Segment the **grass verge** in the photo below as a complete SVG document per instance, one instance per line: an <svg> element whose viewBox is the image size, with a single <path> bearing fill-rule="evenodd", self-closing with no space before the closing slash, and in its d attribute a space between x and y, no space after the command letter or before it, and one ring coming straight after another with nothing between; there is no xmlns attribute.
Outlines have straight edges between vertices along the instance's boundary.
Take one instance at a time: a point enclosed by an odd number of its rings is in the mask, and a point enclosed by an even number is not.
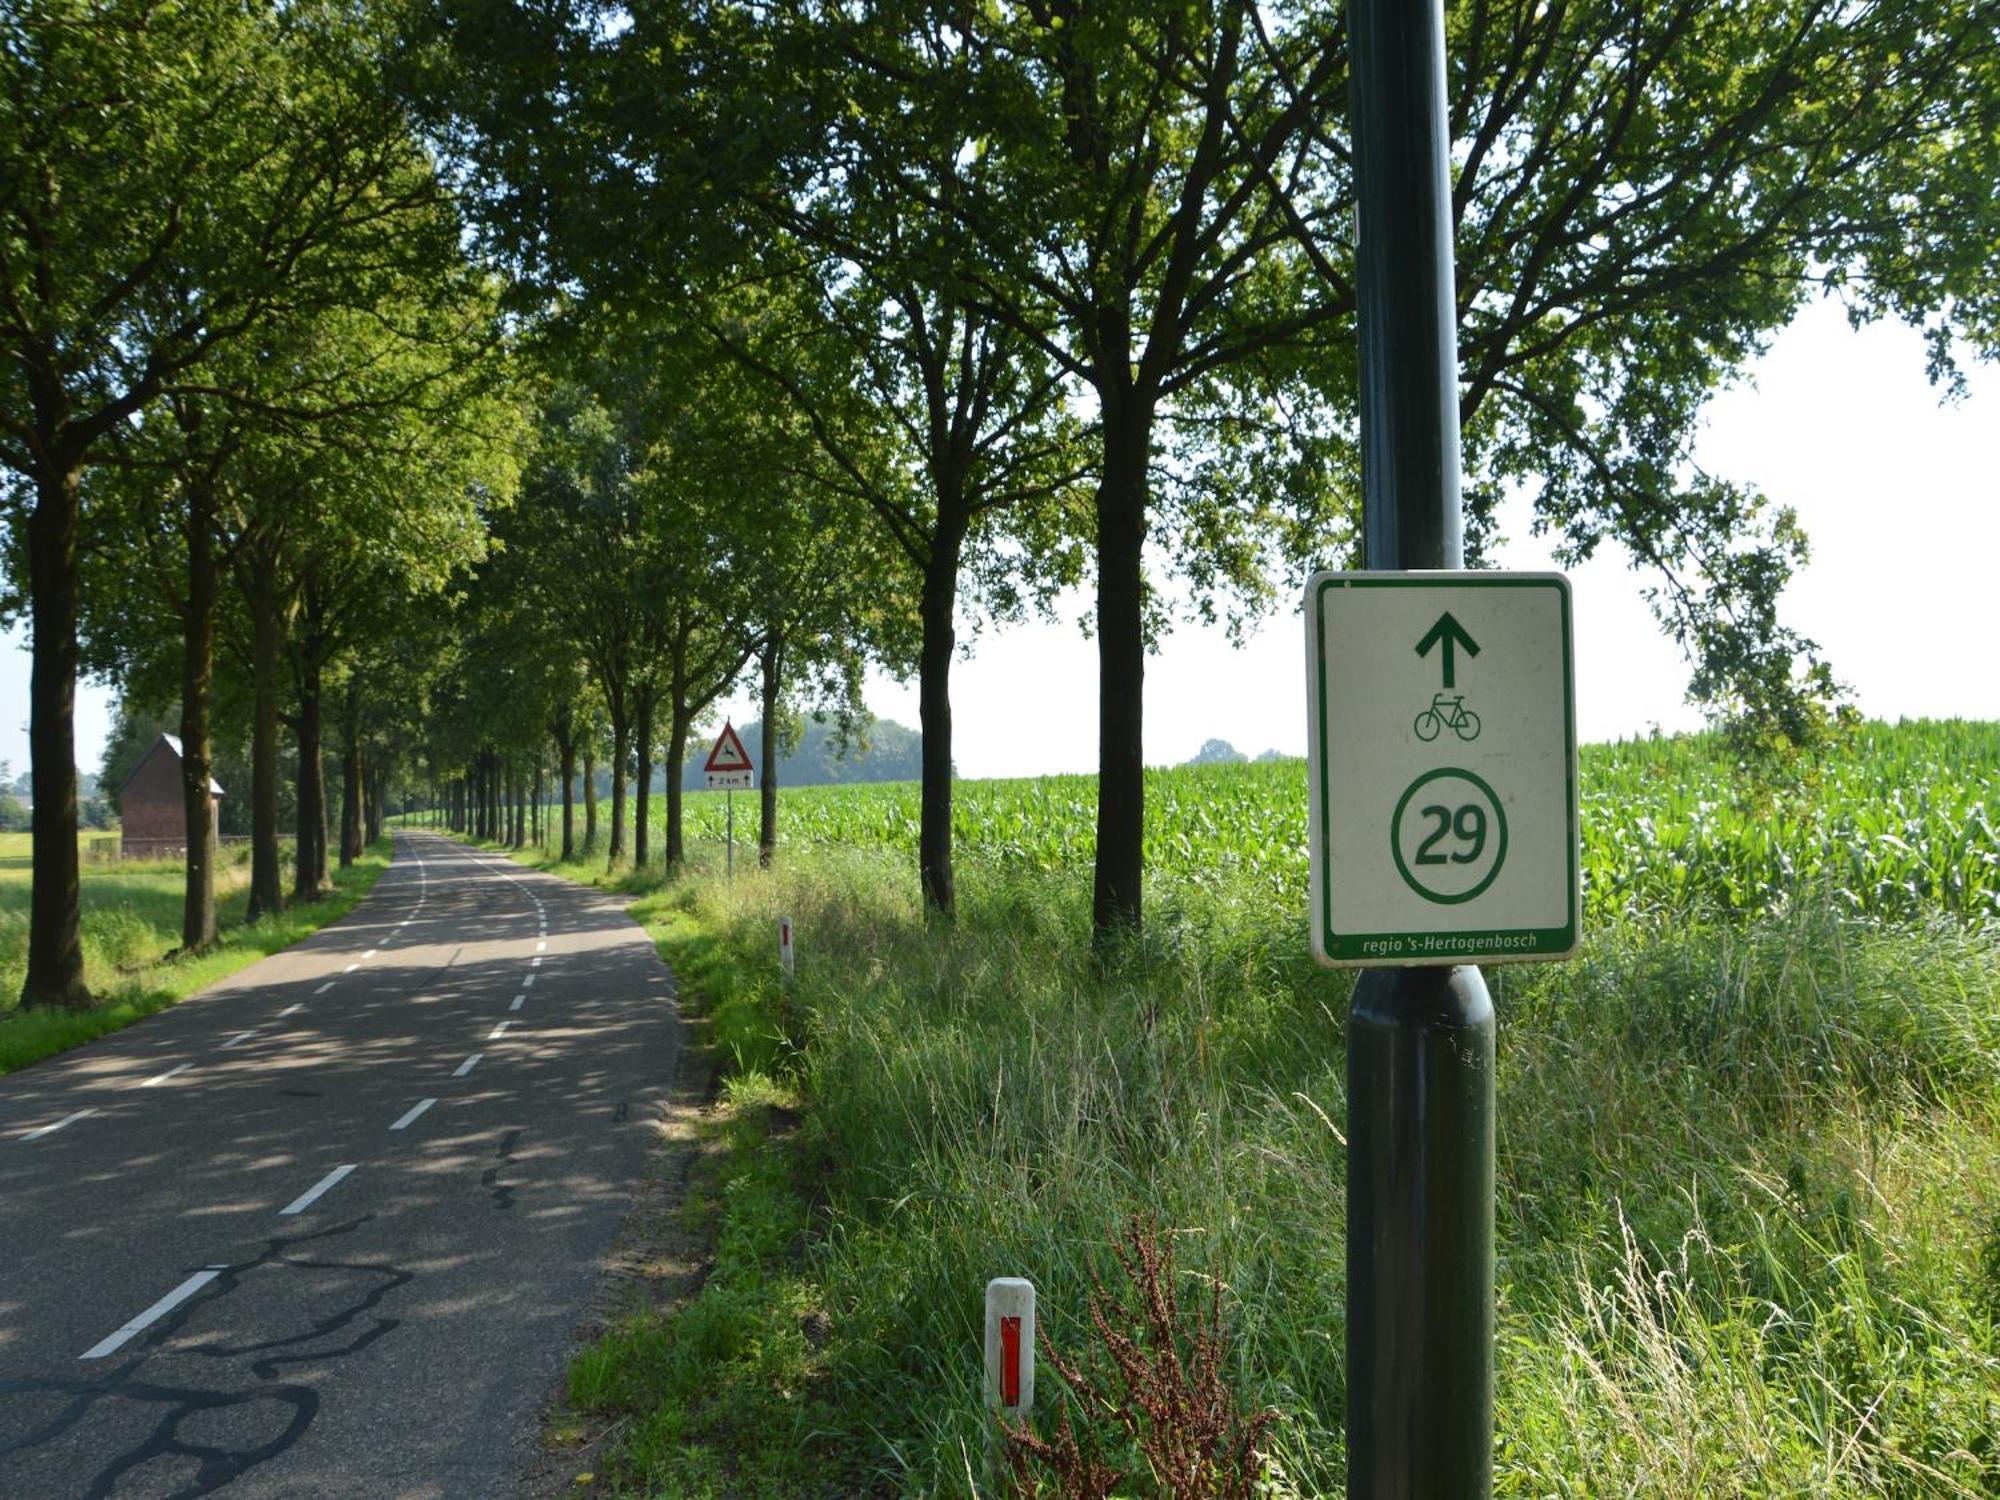
<svg viewBox="0 0 2000 1500"><path fill-rule="evenodd" d="M247 903L247 858L227 857L217 880L222 926L218 944L197 956L168 956L179 940L179 892L186 873L180 863L83 867L85 973L100 1004L84 1012L23 1011L15 1005L26 963L26 878L0 855L0 930L0 1074L8 1073L122 1028L299 941L347 913L367 894L391 860L392 842L385 838L369 848L351 868L335 871L332 893L251 924L243 919Z"/></svg>
<svg viewBox="0 0 2000 1500"><path fill-rule="evenodd" d="M1092 958L1081 878L964 864L959 922L947 931L925 923L905 864L875 853L789 852L779 872L694 870L674 884L621 876L667 956L714 1016L741 1103L713 1193L717 1273L683 1309L623 1327L577 1359L572 1394L628 1421L604 1484L620 1494L788 1496L984 1494L980 1290L993 1274L1030 1275L1054 1342L1073 1353L1091 1339L1083 1308L1110 1234L1137 1211L1169 1227L1189 1289L1222 1286L1239 1401L1281 1413L1269 1441L1268 1494L1335 1495L1343 1488L1344 979L1309 965L1299 914L1213 886L1156 884L1145 939L1110 969ZM2000 933L1974 922L1857 920L1809 888L1756 920L1601 925L1575 962L1493 970L1500 1034L1497 1494L1522 1497L1993 1496L2000 1493ZM779 984L774 928L793 917L800 947L796 987ZM1042 1420L1067 1400L1051 1380Z"/></svg>

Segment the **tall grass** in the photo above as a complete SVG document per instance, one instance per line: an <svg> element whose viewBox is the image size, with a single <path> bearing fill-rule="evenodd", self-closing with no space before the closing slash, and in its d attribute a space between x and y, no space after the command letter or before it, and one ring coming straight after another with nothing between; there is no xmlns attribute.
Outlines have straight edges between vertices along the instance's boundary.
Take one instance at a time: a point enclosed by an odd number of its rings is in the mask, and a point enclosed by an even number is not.
<svg viewBox="0 0 2000 1500"><path fill-rule="evenodd" d="M1987 1494L2000 1482L2000 1288L1990 1267L2000 1222L2000 949L1990 934L1946 927L1889 928L1803 910L1740 928L1600 933L1575 965L1496 972L1501 1018L1499 1490L1511 1495ZM979 1444L979 1290L990 1275L1030 1275L1058 1345L1087 1338L1079 1313L1106 1234L1135 1208L1154 1213L1179 1236L1185 1268L1226 1285L1245 1400L1279 1407L1272 1457L1294 1493L1336 1494L1342 1484L1345 980L1298 963L1292 927L1185 902L1183 923L1107 979L1076 926L1077 893L1045 879L974 875L958 930L941 938L879 857L820 854L788 873L682 888L697 922L758 965L776 1016L769 952L780 912L797 922L801 973L785 1047L808 1104L809 1180L824 1197L825 1229L808 1254L815 1294L839 1334L816 1364L835 1413L802 1401L792 1439L856 1492L961 1493Z"/></svg>

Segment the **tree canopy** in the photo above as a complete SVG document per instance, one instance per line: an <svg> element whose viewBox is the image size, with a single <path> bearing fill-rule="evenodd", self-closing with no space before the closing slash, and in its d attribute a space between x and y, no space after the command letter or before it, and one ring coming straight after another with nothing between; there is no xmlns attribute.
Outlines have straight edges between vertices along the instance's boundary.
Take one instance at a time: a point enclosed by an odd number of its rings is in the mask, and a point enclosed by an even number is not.
<svg viewBox="0 0 2000 1500"><path fill-rule="evenodd" d="M1360 496L1347 39L1342 11L1306 0L1031 0L1003 5L807 0L316 0L276 7L205 0L26 0L0 20L0 512L8 526L6 606L34 623L37 906L28 998L76 1004L74 679L92 667L181 712L194 827L214 717L252 721L256 910L275 908L280 725L296 783L297 896L320 887L329 849L322 739L339 751L343 853L367 831L392 766L470 829L514 835L549 779L611 782L610 859L653 858L645 803L665 762L667 862L681 859L680 789L689 736L709 705L754 678L773 755L802 706L855 706L865 664L917 679L922 723L917 881L934 913L953 912L951 667L981 630L1087 584L1100 665L1094 921L1108 938L1142 919L1144 666L1173 601L1234 629L1275 607L1304 569L1353 559ZM1458 3L1446 12L1466 519L1475 563L1489 559L1510 499L1572 560L1623 548L1689 663L1692 693L1757 739L1809 738L1838 694L1832 670L1779 607L1808 539L1794 514L1692 459L1703 410L1810 297L1921 329L1941 388L2000 341L2000 13L1993 0ZM188 941L212 928L190 869ZM763 799L767 858L775 850L776 786Z"/></svg>

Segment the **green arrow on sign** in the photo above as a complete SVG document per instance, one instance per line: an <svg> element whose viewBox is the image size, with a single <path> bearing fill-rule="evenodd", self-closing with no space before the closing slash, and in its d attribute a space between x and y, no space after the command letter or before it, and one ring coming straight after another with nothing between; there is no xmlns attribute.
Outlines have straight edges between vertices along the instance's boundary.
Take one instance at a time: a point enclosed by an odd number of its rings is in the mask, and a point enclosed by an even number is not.
<svg viewBox="0 0 2000 1500"><path fill-rule="evenodd" d="M1455 686L1455 649L1462 646L1469 656L1478 656L1480 649L1478 645L1447 610L1414 648L1419 656L1427 656L1434 645L1442 645L1443 688L1449 689Z"/></svg>

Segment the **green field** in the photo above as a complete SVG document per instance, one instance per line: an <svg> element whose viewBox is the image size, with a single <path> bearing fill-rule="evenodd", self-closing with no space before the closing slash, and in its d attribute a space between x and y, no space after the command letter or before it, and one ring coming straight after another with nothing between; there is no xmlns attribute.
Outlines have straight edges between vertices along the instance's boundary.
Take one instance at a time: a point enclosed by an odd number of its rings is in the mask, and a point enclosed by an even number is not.
<svg viewBox="0 0 2000 1500"><path fill-rule="evenodd" d="M1599 923L1636 916L1751 915L1775 911L1798 897L1802 883L1822 883L1828 900L1846 913L1914 917L1937 909L1963 916L2000 917L2000 724L1951 721L1859 726L1840 755L1776 788L1745 776L1710 735L1584 746L1580 765L1586 917ZM1182 768L1149 772L1146 866L1156 883L1210 888L1236 899L1278 903L1295 899L1305 886L1307 822L1304 761ZM1088 870L1093 853L1095 778L1082 776L960 782L954 808L954 842L965 857L1041 872ZM780 820L783 841L790 847L914 849L920 806L915 782L785 790ZM721 840L725 812L721 793L688 797L690 837ZM738 796L737 837L755 840L755 797Z"/></svg>
<svg viewBox="0 0 2000 1500"><path fill-rule="evenodd" d="M1238 1400L1275 1409L1267 1494L1337 1495L1342 1489L1345 976L1316 969L1304 955L1303 776L1298 764L1156 772L1149 787L1149 923L1144 941L1108 971L1091 956L1088 922L1089 778L961 787L962 917L950 931L925 924L915 899L912 787L787 792L781 868L720 879L707 798L695 871L669 886L643 876L636 908L702 1001L732 1076L717 1119L723 1164L695 1195L718 1249L703 1293L672 1315L638 1314L573 1364L575 1408L619 1425L603 1486L632 1495L990 1494L979 1403L980 1288L994 1274L1031 1276L1053 1340L1073 1358L1095 1347L1084 1298L1129 1213L1154 1214L1179 1249L1187 1301L1220 1284ZM1572 962L1489 969L1500 1020L1497 1490L1516 1497L2000 1496L2000 781L2000 725L1867 726L1820 768L1765 786L1705 737L1592 749L1582 762L1590 886L1585 947ZM775 923L796 920L800 974L789 992L776 977ZM1139 1461L1115 1431L1071 1401L1120 1467ZM1049 1377L1041 1427L1066 1397Z"/></svg>
<svg viewBox="0 0 2000 1500"><path fill-rule="evenodd" d="M179 946L185 866L175 861L87 862L82 866L81 891L86 979L101 1005L81 1014L22 1013L15 1009L25 973L32 876L30 834L0 834L0 1073L5 1073L130 1023L304 937L350 910L389 863L389 843L375 845L351 870L336 872L334 894L254 925L245 925L249 873L247 848L226 849L217 872L218 913L223 935L215 949L191 958L169 957Z"/></svg>

